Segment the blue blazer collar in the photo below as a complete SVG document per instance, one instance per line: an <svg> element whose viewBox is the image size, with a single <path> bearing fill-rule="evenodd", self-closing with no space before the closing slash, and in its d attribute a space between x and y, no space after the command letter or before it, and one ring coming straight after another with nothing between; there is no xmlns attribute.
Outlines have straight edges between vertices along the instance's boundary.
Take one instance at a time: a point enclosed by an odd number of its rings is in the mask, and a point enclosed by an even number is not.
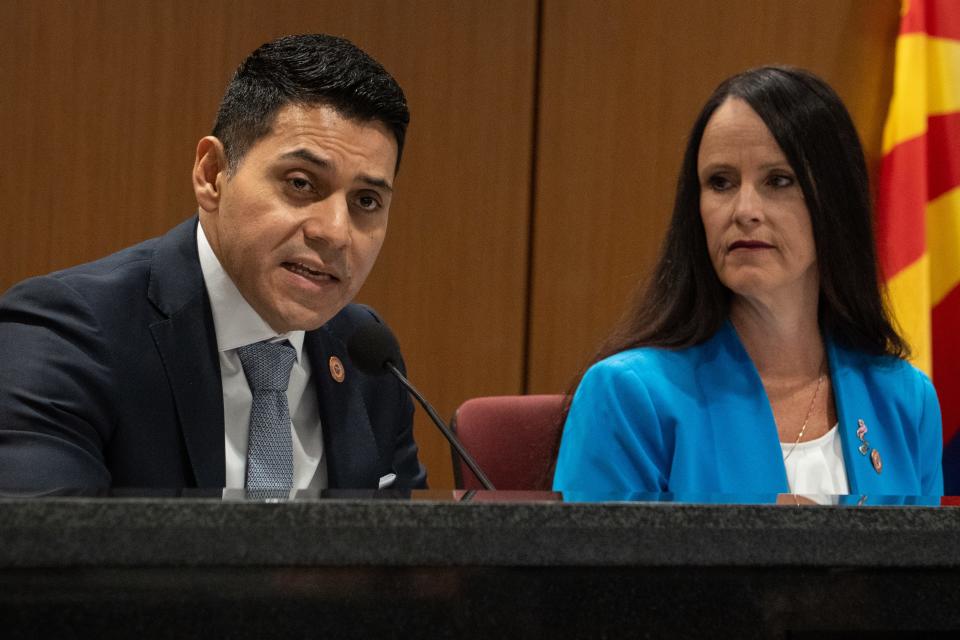
<svg viewBox="0 0 960 640"><path fill-rule="evenodd" d="M861 443L856 435L861 420L869 428L865 440L878 444L885 441L880 432L883 427L873 405L869 400L871 392L862 373L861 356L845 349L828 340L827 347L838 422L838 432L841 442L850 493L881 495L886 493L883 474L876 471L870 457L872 449L863 454L859 450Z"/></svg>
<svg viewBox="0 0 960 640"><path fill-rule="evenodd" d="M712 445L716 452L718 480L729 493L784 493L789 490L775 420L759 374L741 342L732 324L728 320L713 338L704 345L704 352L698 368L698 378L711 389L708 412L713 425L730 425L734 419L742 425L727 429L710 429L716 438Z"/></svg>
<svg viewBox="0 0 960 640"><path fill-rule="evenodd" d="M776 427L771 408L760 377L729 319L709 343L700 370L702 379L711 381L723 391L718 397L725 398L709 406L710 417L717 424L729 423L732 410L743 416L743 420L754 425L756 429L733 429L727 434L718 434L717 450L733 448L740 453L718 456L720 460L741 461L743 468L719 469L720 477L736 478L752 490L751 478L776 478L782 492L789 491ZM861 419L868 427L867 441L874 434L874 445L886 441L880 432L882 425L869 398L870 392L862 372L862 356L841 347L827 336L825 340L830 375L838 421L838 429L850 493L879 495L885 493L883 473L877 473L870 458L870 452L860 454L857 430ZM769 487L756 486L757 491L768 491ZM750 469L750 477L744 477L744 468Z"/></svg>

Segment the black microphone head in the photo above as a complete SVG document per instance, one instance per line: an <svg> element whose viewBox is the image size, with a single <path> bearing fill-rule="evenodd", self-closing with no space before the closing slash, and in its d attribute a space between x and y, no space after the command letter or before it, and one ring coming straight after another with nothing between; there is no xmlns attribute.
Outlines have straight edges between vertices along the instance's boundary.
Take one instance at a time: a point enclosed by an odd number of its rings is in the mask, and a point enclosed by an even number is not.
<svg viewBox="0 0 960 640"><path fill-rule="evenodd" d="M386 325L374 322L362 326L355 331L348 341L347 347L351 360L362 372L373 375L379 375L386 372L386 363L397 364L400 360L400 347L394 335Z"/></svg>

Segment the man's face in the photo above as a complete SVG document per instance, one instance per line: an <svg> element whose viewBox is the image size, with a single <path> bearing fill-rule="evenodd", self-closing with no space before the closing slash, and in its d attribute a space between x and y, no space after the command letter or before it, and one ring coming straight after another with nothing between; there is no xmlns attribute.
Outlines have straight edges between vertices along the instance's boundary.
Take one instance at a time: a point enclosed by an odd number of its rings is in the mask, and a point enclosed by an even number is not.
<svg viewBox="0 0 960 640"><path fill-rule="evenodd" d="M392 133L380 122L359 122L345 118L329 107L288 105L278 112L270 133L256 142L247 152L233 172L227 172L221 146L215 138L206 138L211 153L218 154L219 171L207 170L216 179L203 196L199 190L198 169L202 173L204 141L200 144L194 175L204 232L222 265L248 303L278 334L292 330L312 330L324 324L353 299L371 270L382 245L386 232L398 147Z"/></svg>

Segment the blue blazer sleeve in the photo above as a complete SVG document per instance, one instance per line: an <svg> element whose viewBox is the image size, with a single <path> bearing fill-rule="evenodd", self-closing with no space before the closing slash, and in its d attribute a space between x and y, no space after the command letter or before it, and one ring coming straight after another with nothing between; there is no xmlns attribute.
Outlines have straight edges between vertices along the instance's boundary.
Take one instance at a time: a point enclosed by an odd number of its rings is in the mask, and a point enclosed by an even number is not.
<svg viewBox="0 0 960 640"><path fill-rule="evenodd" d="M943 496L942 448L943 444L941 411L935 389L929 378L923 374L919 374L922 380L922 412L919 422L919 442L921 485L922 495L929 496Z"/></svg>
<svg viewBox="0 0 960 640"><path fill-rule="evenodd" d="M595 496L608 495L611 499L637 492L661 492L667 490L673 447L674 426L670 420L662 421L657 411L657 404L648 386L635 369L616 357L598 363L590 368L576 391L564 429L554 480L554 489L558 491L588 493Z"/></svg>

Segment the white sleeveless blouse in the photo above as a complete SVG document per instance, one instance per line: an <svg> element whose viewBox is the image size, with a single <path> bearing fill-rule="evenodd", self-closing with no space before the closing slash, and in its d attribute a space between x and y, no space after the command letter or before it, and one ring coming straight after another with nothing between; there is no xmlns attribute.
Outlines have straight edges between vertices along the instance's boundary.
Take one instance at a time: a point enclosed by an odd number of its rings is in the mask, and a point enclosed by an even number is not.
<svg viewBox="0 0 960 640"><path fill-rule="evenodd" d="M808 495L812 494L824 496L849 494L849 488L837 426L836 424L827 433L817 439L797 444L780 442L781 446L790 493Z"/></svg>

